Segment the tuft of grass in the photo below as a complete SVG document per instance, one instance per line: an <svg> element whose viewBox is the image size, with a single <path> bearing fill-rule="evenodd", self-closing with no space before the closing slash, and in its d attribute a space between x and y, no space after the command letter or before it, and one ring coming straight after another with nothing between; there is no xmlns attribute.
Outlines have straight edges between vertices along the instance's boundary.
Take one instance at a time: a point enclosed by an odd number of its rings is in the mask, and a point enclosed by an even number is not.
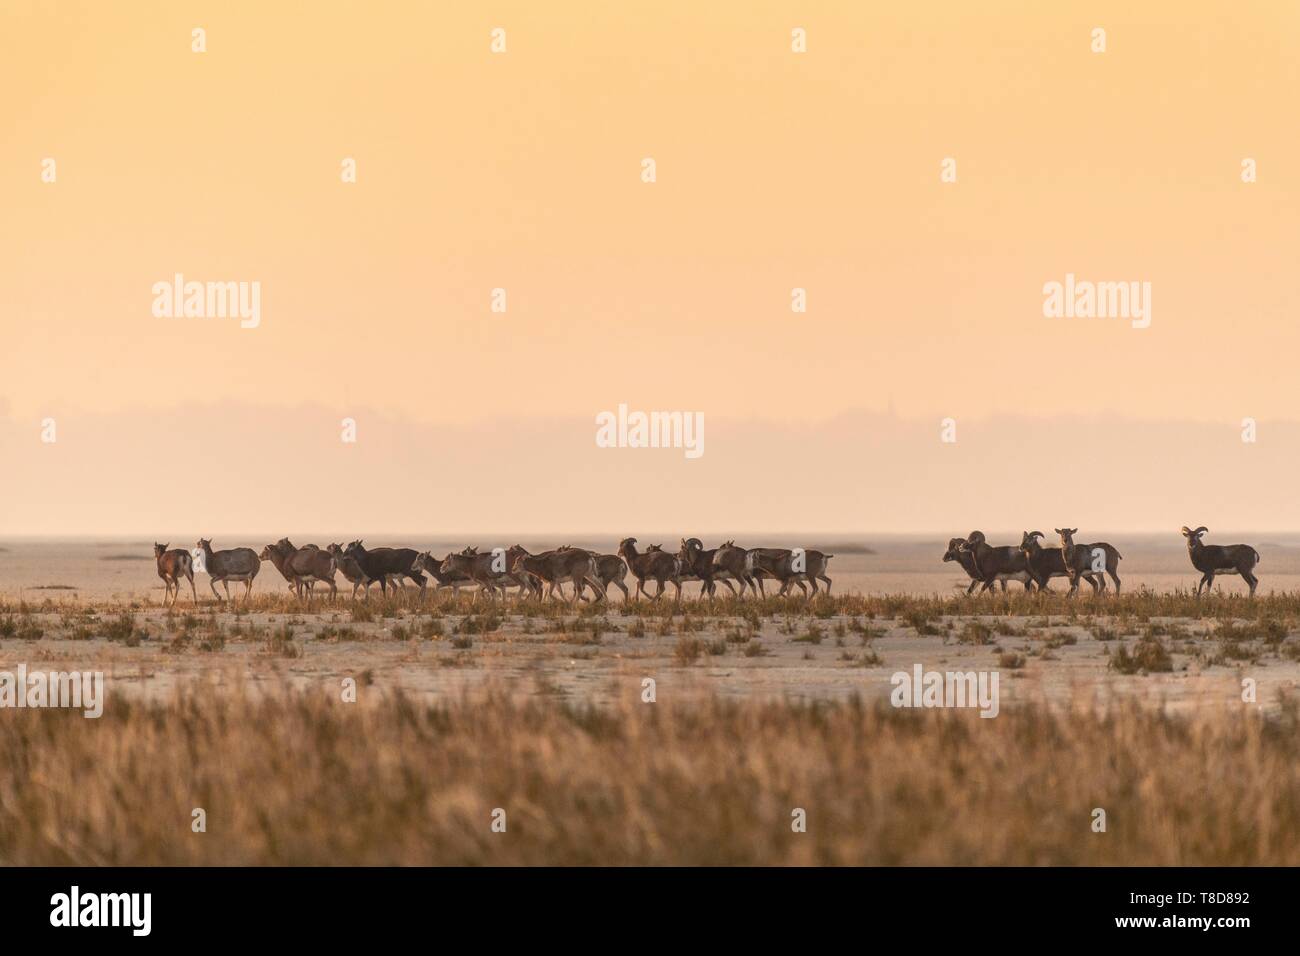
<svg viewBox="0 0 1300 956"><path fill-rule="evenodd" d="M1247 661L1256 659L1257 655L1253 649L1233 641L1226 641L1220 647L1219 657L1225 661Z"/></svg>
<svg viewBox="0 0 1300 956"><path fill-rule="evenodd" d="M988 645L994 643L993 630L987 625L977 620L967 621L963 629L956 635L956 639L960 644Z"/></svg>
<svg viewBox="0 0 1300 956"><path fill-rule="evenodd" d="M1109 664L1110 669L1122 674L1169 672L1173 669L1172 657L1163 642L1156 638L1142 638L1134 645L1134 649L1131 653L1124 644L1120 644L1116 652L1110 657Z"/></svg>
<svg viewBox="0 0 1300 956"><path fill-rule="evenodd" d="M744 644L753 638L755 632L749 628L737 626L729 629L726 633L725 639L728 643L735 644Z"/></svg>
<svg viewBox="0 0 1300 956"><path fill-rule="evenodd" d="M0 637L31 641L39 640L44 634L44 630L37 622L31 613L24 610L18 614L8 614L0 619Z"/></svg>
<svg viewBox="0 0 1300 956"><path fill-rule="evenodd" d="M302 653L301 647L294 639L294 631L292 626L285 624L276 629L268 634L264 645L265 650L271 654L292 659L299 658Z"/></svg>
<svg viewBox="0 0 1300 956"><path fill-rule="evenodd" d="M819 646L824 638L824 633L821 627L815 623L811 623L802 634L791 639L800 643L807 643Z"/></svg>
<svg viewBox="0 0 1300 956"><path fill-rule="evenodd" d="M942 632L933 622L942 616L931 607L925 606L908 608L899 615L903 624L914 629L918 636L939 636Z"/></svg>
<svg viewBox="0 0 1300 956"><path fill-rule="evenodd" d="M104 624L102 628L104 637L111 642L120 642L130 646L138 645L139 641L136 634L135 617L128 611L122 611L116 618Z"/></svg>
<svg viewBox="0 0 1300 956"><path fill-rule="evenodd" d="M1287 637L1288 629L1282 622L1272 618L1261 618L1261 619L1240 624L1231 620L1220 622L1213 632L1213 637L1226 643L1247 643L1258 641L1270 646L1277 646Z"/></svg>
<svg viewBox="0 0 1300 956"><path fill-rule="evenodd" d="M674 658L680 666L689 666L699 659L704 652L705 646L702 640L694 636L682 635L678 640L674 649Z"/></svg>
<svg viewBox="0 0 1300 956"><path fill-rule="evenodd" d="M223 650L225 646L226 640L225 631L221 628L215 628L200 639L197 645L198 649L203 652L218 652Z"/></svg>
<svg viewBox="0 0 1300 956"><path fill-rule="evenodd" d="M495 611L490 611L480 615L470 614L461 620L452 630L457 634L476 634L485 635L499 630L502 623L502 617Z"/></svg>

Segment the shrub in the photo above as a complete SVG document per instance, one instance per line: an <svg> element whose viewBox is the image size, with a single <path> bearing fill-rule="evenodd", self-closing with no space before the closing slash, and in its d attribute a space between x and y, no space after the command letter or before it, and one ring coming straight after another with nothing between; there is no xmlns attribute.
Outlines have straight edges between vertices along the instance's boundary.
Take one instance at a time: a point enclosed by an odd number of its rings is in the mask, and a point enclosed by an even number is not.
<svg viewBox="0 0 1300 956"><path fill-rule="evenodd" d="M1172 657L1164 644L1157 638L1143 638L1136 643L1134 650L1130 653L1126 646L1121 644L1110 660L1109 667L1122 674L1169 672L1173 669Z"/></svg>
<svg viewBox="0 0 1300 956"><path fill-rule="evenodd" d="M678 639L674 652L675 659L680 666L688 666L694 663L704 652L704 642L693 636L683 636Z"/></svg>
<svg viewBox="0 0 1300 956"><path fill-rule="evenodd" d="M957 637L957 641L963 644L986 645L993 643L993 632L989 626L979 621L968 621Z"/></svg>

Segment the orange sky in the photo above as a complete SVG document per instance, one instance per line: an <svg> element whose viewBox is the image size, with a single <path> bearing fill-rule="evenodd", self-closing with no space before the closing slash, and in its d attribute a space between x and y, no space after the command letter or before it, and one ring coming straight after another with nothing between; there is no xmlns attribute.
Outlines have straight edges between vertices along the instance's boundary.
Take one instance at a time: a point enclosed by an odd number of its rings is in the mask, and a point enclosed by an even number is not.
<svg viewBox="0 0 1300 956"><path fill-rule="evenodd" d="M590 442L597 412L618 407L682 409L774 429L771 455L798 454L798 425L826 426L841 414L891 408L930 437L948 415L965 424L1007 414L1063 422L1079 414L1235 428L1242 417L1296 421L1297 253L1300 249L1300 7L1293 3L823 3L733 2L432 4L428 3L7 3L0 12L0 258L0 409L10 470L37 467L39 420L56 415L69 442L79 420L132 431L122 442L146 457L168 451L155 416L182 405L265 410L246 419L258 446L274 441L287 409L319 408L328 442L304 455L322 469L338 459L337 419L365 410L416 426L463 428L543 420ZM179 272L191 279L261 282L261 325L153 317L151 286ZM1153 324L1042 317L1042 285L1066 276L1152 283ZM463 520L484 528L496 512L460 487ZM582 509L557 503L546 528L578 523ZM24 530L76 531L53 513ZM808 314L790 313L790 289L808 289ZM492 288L507 289L508 313L489 312ZM808 53L790 52L791 28L807 29ZM725 428L711 430L707 456L724 455ZM957 159L958 182L940 183L940 160ZM339 182L344 157L358 160L358 183ZM574 467L539 447L534 467ZM1242 158L1257 160L1259 182L1240 182ZM507 53L491 54L489 31L506 29ZM640 182L641 158L656 159L658 182ZM1090 30L1107 29L1107 52L1090 52ZM190 52L194 26L207 29L207 53ZM40 181L43 158L57 160L57 183ZM985 497L1007 506L1009 491L989 486ZM860 512L854 528L894 519ZM105 481L140 482L128 465ZM1300 446L1279 460L1294 473Z"/></svg>

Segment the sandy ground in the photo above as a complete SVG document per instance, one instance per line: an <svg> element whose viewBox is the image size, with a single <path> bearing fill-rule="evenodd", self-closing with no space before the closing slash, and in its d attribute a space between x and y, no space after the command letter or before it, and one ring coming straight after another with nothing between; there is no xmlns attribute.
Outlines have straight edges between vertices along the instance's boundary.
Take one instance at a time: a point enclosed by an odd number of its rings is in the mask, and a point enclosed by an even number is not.
<svg viewBox="0 0 1300 956"><path fill-rule="evenodd" d="M1108 619L1102 615L1072 624L1062 617L949 616L937 623L944 634L923 636L900 621L792 614L763 619L756 630L740 618L691 618L698 630L683 635L681 619L635 618L609 609L598 638L572 615L563 618L569 633L556 632L557 618L528 618L508 611L497 631L462 635L464 614L399 611L402 616L354 623L348 604L332 608L276 613L255 611L239 615L209 604L196 613L183 604L173 617L157 606L134 611L140 642L134 647L96 635L121 609L35 611L30 617L44 632L40 639L0 639L0 671L23 665L48 670L102 670L108 682L109 698L168 697L177 686L197 678L272 692L285 681L334 693L350 677L362 688L397 689L425 698L459 694L492 684L508 684L516 692L601 704L626 695L641 695L645 678L654 679L657 695L780 696L808 701L888 698L892 674L922 665L926 670L999 672L1001 708L1043 699L1060 704L1102 704L1122 696L1173 709L1241 704L1242 678L1256 680L1258 706L1271 710L1281 694L1300 686L1300 663L1271 647L1247 645L1248 660L1215 660L1210 621L1172 621L1177 634L1164 640L1172 651L1173 669L1167 673L1118 674L1108 665L1120 646L1133 650L1138 634L1107 636ZM972 620L1015 633L993 633L990 644L962 643L961 635ZM224 645L210 648L213 624L225 634Z"/></svg>

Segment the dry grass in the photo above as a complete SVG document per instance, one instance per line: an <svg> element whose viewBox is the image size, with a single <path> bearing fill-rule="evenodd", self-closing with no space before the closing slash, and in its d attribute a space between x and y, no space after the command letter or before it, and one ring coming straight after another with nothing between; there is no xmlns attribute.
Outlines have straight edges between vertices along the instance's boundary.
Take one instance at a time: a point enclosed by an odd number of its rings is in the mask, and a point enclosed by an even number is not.
<svg viewBox="0 0 1300 956"><path fill-rule="evenodd" d="M1109 666L1114 670L1122 674L1170 672L1173 668L1173 660L1167 648L1157 637L1139 639L1131 654L1125 645L1120 645L1110 659Z"/></svg>
<svg viewBox="0 0 1300 956"><path fill-rule="evenodd" d="M1027 706L988 721L965 712L901 711L852 703L830 706L710 699L688 706L631 702L606 710L577 708L546 698L520 699L499 689L481 698L429 706L363 689L361 702L349 705L320 691L289 691L264 697L197 686L166 705L115 700L99 721L60 711L7 711L0 727L0 864L1283 864L1300 864L1300 710L1292 700L1268 721L1246 707L1181 718L1134 706L1098 715ZM507 810L507 833L491 833L491 813L496 806ZM193 807L207 809L207 833L190 832ZM1091 832L1094 807L1107 810L1109 832ZM808 833L791 832L791 810L808 813Z"/></svg>
<svg viewBox="0 0 1300 956"><path fill-rule="evenodd" d="M1143 624L1156 617L1237 622L1242 636L1277 643L1291 627L1300 626L1300 592L1274 593L1250 599L1243 595L1218 593L1197 598L1188 592L1129 591L1120 596L1066 598L1062 589L1043 595L1014 591L971 598L959 595L847 595L753 599L721 598L714 602L692 597L679 603L667 598L658 601L569 603L510 600L496 607L468 592L455 599L449 592L429 592L422 601L415 587L383 598L376 592L369 601L341 598L333 603L318 597L305 604L278 590L255 592L251 602L218 603L208 598L196 607L184 600L171 612L177 617L218 611L338 615L340 621L361 623L401 619L414 615L476 615L489 626L504 613L547 621L563 618L598 619L612 612L644 620L675 619L683 634L703 620L735 617L753 622L792 615L804 618L896 619L924 635L941 633L937 626L946 617L974 615L1041 618L1079 622L1098 616ZM33 613L116 614L159 606L145 602L87 604L82 600L48 598L40 603L0 599L0 628L13 628Z"/></svg>

